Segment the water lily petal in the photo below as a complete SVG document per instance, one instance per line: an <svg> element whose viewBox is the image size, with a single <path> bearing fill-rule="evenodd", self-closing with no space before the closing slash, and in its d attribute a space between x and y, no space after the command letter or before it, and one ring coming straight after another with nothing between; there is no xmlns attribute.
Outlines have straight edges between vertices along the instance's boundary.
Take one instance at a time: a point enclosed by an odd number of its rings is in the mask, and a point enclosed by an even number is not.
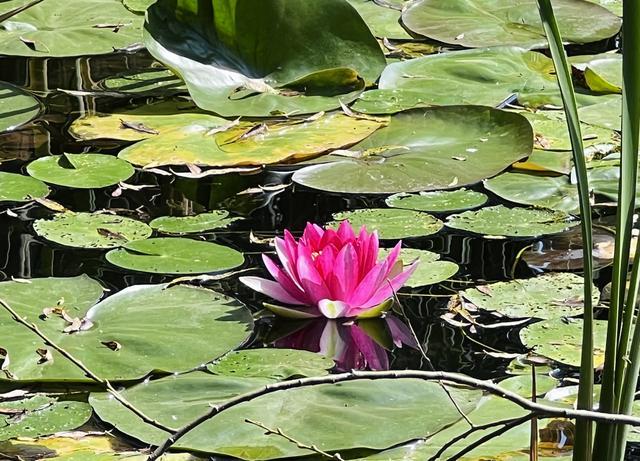
<svg viewBox="0 0 640 461"><path fill-rule="evenodd" d="M356 237L353 229L350 223L346 220L341 222L339 226L337 231L337 235L343 245L344 245L355 240Z"/></svg>
<svg viewBox="0 0 640 461"><path fill-rule="evenodd" d="M318 309L326 318L333 319L344 317L346 313L350 310L351 306L344 302L336 300L323 299L318 302Z"/></svg>
<svg viewBox="0 0 640 461"><path fill-rule="evenodd" d="M363 307L369 307L374 306L382 302L386 299L390 297L401 288L414 272L419 262L417 260L412 264L403 272L392 279L387 278L377 291L373 294L371 298L360 304Z"/></svg>
<svg viewBox="0 0 640 461"><path fill-rule="evenodd" d="M285 272L269 257L263 253L262 258L265 266L276 282L280 284L290 295L306 304L311 304L307 296L297 283Z"/></svg>
<svg viewBox="0 0 640 461"><path fill-rule="evenodd" d="M305 302L294 297L289 293L280 285L276 282L263 278L251 276L239 277L240 282L252 289L279 301L287 304L300 305L304 305Z"/></svg>
<svg viewBox="0 0 640 461"><path fill-rule="evenodd" d="M314 264L310 251L303 243L299 243L298 248L297 273L301 284L309 300L315 305L322 299L330 298L330 293Z"/></svg>
<svg viewBox="0 0 640 461"><path fill-rule="evenodd" d="M361 306L373 296L385 280L389 270L388 263L386 260L375 265L365 276L360 282L350 297L345 300L354 306ZM367 307L371 307L370 303Z"/></svg>
<svg viewBox="0 0 640 461"><path fill-rule="evenodd" d="M300 240L306 244L306 245L314 250L320 248L320 243L325 232L326 231L316 224L313 224L308 222L305 228L302 236Z"/></svg>
<svg viewBox="0 0 640 461"><path fill-rule="evenodd" d="M291 247L292 245L287 240L287 236L294 238L285 230L285 240L277 237L274 239L276 252L285 272L294 283L302 290L302 285L301 285L298 277L296 268L297 254L297 244L293 241L293 250Z"/></svg>
<svg viewBox="0 0 640 461"><path fill-rule="evenodd" d="M347 299L359 283L359 267L358 256L352 243L347 243L338 254L334 260L333 270L329 279L329 287L332 293L334 299Z"/></svg>

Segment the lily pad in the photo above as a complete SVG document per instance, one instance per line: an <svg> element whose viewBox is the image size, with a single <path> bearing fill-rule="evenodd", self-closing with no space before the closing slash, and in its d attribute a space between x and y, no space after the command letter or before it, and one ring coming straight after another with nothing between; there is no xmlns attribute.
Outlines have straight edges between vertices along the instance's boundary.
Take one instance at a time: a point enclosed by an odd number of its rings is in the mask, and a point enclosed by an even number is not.
<svg viewBox="0 0 640 461"><path fill-rule="evenodd" d="M416 33L441 42L473 48L506 45L517 45L529 48L546 48L548 44L535 0L450 0L443 2L436 0L417 0L403 10L402 20L406 27ZM620 30L621 24L620 18L599 5L579 0L554 0L553 6L557 22L564 41L580 44L598 41L614 36Z"/></svg>
<svg viewBox="0 0 640 461"><path fill-rule="evenodd" d="M157 0L121 0L124 6L131 11L138 13L144 14L148 7L152 5Z"/></svg>
<svg viewBox="0 0 640 461"><path fill-rule="evenodd" d="M360 153L358 158L346 159L334 156L329 163L306 167L295 172L292 179L301 185L325 191L360 194L384 194L456 188L475 183L500 172L516 161L528 156L531 152L533 137L530 124L520 115L486 107L470 106L448 106L435 108L411 110L394 115L387 127L382 128L350 150Z"/></svg>
<svg viewBox="0 0 640 461"><path fill-rule="evenodd" d="M75 429L85 423L91 416L92 411L90 406L84 402L62 399L41 394L20 400L3 402L1 404L0 421L3 427L0 436L0 441L18 437L37 437Z"/></svg>
<svg viewBox="0 0 640 461"><path fill-rule="evenodd" d="M440 384L410 379L360 380L341 383L337 385L318 385L273 393L250 401L222 413L203 424L177 442L176 448L222 454L248 460L266 460L292 457L298 459L314 453L306 449L302 449L282 438L266 435L265 430L248 423L247 419L275 428L304 443L313 444L328 452L342 451L358 448L382 449L408 440L431 435L460 419L459 414ZM165 378L124 390L124 395L131 403L153 418L173 426L179 426L193 419L207 410L213 404L227 400L231 397L263 385L266 381L253 378L235 379L198 373L182 376ZM104 394L92 394L90 402L99 417L129 435L149 444L158 444L168 435L148 425L143 424L128 411ZM475 407L480 392L461 389L449 388L461 411L466 412Z"/></svg>
<svg viewBox="0 0 640 461"><path fill-rule="evenodd" d="M29 284L13 281L0 283L0 297L56 343L80 360L98 376L115 381L139 379L152 371L176 372L185 371L218 357L241 344L251 332L252 320L249 311L231 298L207 289L177 285L169 288L167 284L130 286L96 304L104 289L95 281L85 276L71 278L32 279ZM8 351L10 362L5 371L15 380L64 381L88 381L84 373L39 339L30 331L18 325L8 312L1 310L0 315L0 346ZM69 322L62 317L62 309L67 317L85 319L79 331L71 332ZM45 360L37 352L40 348L50 352L50 358ZM42 310L53 308L48 314Z"/></svg>
<svg viewBox="0 0 640 461"><path fill-rule="evenodd" d="M328 370L334 367L334 361L316 353L302 350L266 348L236 351L231 352L212 364L208 365L208 371L218 375L240 378L267 378L281 380L297 377L319 376L328 374Z"/></svg>
<svg viewBox="0 0 640 461"><path fill-rule="evenodd" d="M606 8L613 13L619 16L623 16L623 0L586 0L598 4Z"/></svg>
<svg viewBox="0 0 640 461"><path fill-rule="evenodd" d="M350 117L342 114L334 113L309 120L277 122L242 122L225 130L216 130L216 124L211 122L203 123L196 122L183 125L178 128L126 148L119 153L119 157L136 165L147 166L190 164L221 167L234 166L261 166L267 164L286 162L293 162L316 157L328 151L352 145L362 140L387 123L384 119L372 120Z"/></svg>
<svg viewBox="0 0 640 461"><path fill-rule="evenodd" d="M572 152L568 151L551 151L534 149L531 155L525 160L513 164L512 167L517 170L524 171L544 173L556 173L569 175L573 166L572 159Z"/></svg>
<svg viewBox="0 0 640 461"><path fill-rule="evenodd" d="M553 319L531 324L520 331L520 339L526 347L533 348L536 353L563 364L577 367L580 366L581 354L582 332L583 326L581 320L566 321L562 319ZM600 367L604 362L604 353L606 341L607 321L594 320L594 367Z"/></svg>
<svg viewBox="0 0 640 461"><path fill-rule="evenodd" d="M339 107L340 102L352 101L366 84L376 80L386 63L383 53L368 27L352 6L343 0L327 0L320 3L303 0L277 0L257 3L249 0L240 0L232 3L209 0L205 2L177 2L170 0L159 0L148 9L145 27L145 45L154 57L176 71L185 82L197 106L224 116L269 116L293 113L313 113Z"/></svg>
<svg viewBox="0 0 640 461"><path fill-rule="evenodd" d="M395 39L400 40L410 40L413 38L402 26L400 22L401 13L399 9L390 8L379 5L374 0L347 0L357 11L367 24L375 36L379 38Z"/></svg>
<svg viewBox="0 0 640 461"><path fill-rule="evenodd" d="M419 260L418 266L404 286L414 288L435 284L446 280L450 278L458 272L459 266L453 262L440 260L440 255L429 251L410 248L402 248L400 256L404 264L406 265L416 260ZM391 251L387 249L380 249L380 257L386 257Z"/></svg>
<svg viewBox="0 0 640 461"><path fill-rule="evenodd" d="M106 254L107 261L114 265L124 269L153 273L168 274L197 274L223 271L235 268L243 264L244 260L242 253L228 247L209 242L176 237L170 238L154 238L126 243L120 248L112 250Z"/></svg>
<svg viewBox="0 0 640 461"><path fill-rule="evenodd" d="M545 176L533 174L516 172L506 172L483 182L486 188L500 197L511 202L562 211L569 213L579 213L579 203L576 185L571 184L568 176Z"/></svg>
<svg viewBox="0 0 640 461"><path fill-rule="evenodd" d="M47 196L49 192L49 188L40 180L27 176L5 172L0 172L0 202L20 202L29 201L38 198L42 198Z"/></svg>
<svg viewBox="0 0 640 461"><path fill-rule="evenodd" d="M156 218L150 222L150 227L162 233L173 234L182 234L208 231L227 227L232 223L240 219L235 217L229 217L229 212L222 210L213 211L192 216L176 217L165 216Z"/></svg>
<svg viewBox="0 0 640 461"><path fill-rule="evenodd" d="M595 194L603 196L612 201L617 202L618 194L619 177L620 175L619 167L615 166L601 166L588 170L589 184ZM640 206L640 176L639 176L636 183L636 200L637 206Z"/></svg>
<svg viewBox="0 0 640 461"><path fill-rule="evenodd" d="M591 89L598 92L615 93L622 93L622 54L609 54L605 57L600 57L587 63L584 73L584 77L587 84Z"/></svg>
<svg viewBox="0 0 640 461"><path fill-rule="evenodd" d="M134 70L105 78L99 82L97 86L102 89L140 97L147 96L165 96L181 94L187 94L188 92L184 82L169 69L158 69L153 67L148 69Z"/></svg>
<svg viewBox="0 0 640 461"><path fill-rule="evenodd" d="M3 22L0 28L0 54L18 56L41 57L59 57L92 55L112 53L115 49L124 48L142 40L142 28L143 18L127 10L119 0L69 0L60 2L45 2L35 5ZM10 10L25 3L21 0L10 0L0 3L0 13Z"/></svg>
<svg viewBox="0 0 640 461"><path fill-rule="evenodd" d="M599 103L579 108L578 113L581 121L589 124L614 130L621 131L621 123L622 101L619 95L600 96L601 101Z"/></svg>
<svg viewBox="0 0 640 461"><path fill-rule="evenodd" d="M461 292L461 296L479 308L500 315L513 318L530 318L551 319L579 315L584 311L583 293L584 285L582 276L569 273L553 273L527 279L518 279L505 282L499 282L468 289ZM594 305L598 303L599 297L598 289L594 289L593 301Z"/></svg>
<svg viewBox="0 0 640 461"><path fill-rule="evenodd" d="M33 120L41 112L41 106L38 100L23 90L4 82L0 82L0 132L13 130ZM0 29L0 37L2 33L2 29Z"/></svg>
<svg viewBox="0 0 640 461"><path fill-rule="evenodd" d="M443 225L441 221L429 214L411 210L395 209L363 209L351 211L341 212L333 214L334 221L327 224L329 226L337 226L340 222L345 220L349 221L354 229L358 229L362 226L366 226L368 231L377 231L381 239L398 239L427 236L437 233L442 229Z"/></svg>
<svg viewBox="0 0 640 461"><path fill-rule="evenodd" d="M116 184L129 178L136 172L130 164L111 155L90 153L88 154L67 154L42 157L30 163L27 167L27 172L33 177L48 183L63 186L82 189L103 188Z"/></svg>
<svg viewBox="0 0 640 461"><path fill-rule="evenodd" d="M67 212L55 215L52 219L39 219L34 222L33 227L36 233L47 240L67 246L79 248L112 248L120 246L130 241L147 239L152 233L152 229L144 223L133 219L106 213L80 213Z"/></svg>
<svg viewBox="0 0 640 461"><path fill-rule="evenodd" d="M447 227L493 237L538 237L544 235L559 233L577 225L579 221L572 220L570 216L563 212L539 209L521 208L508 208L501 205L481 209L477 211L468 211L461 214L449 216L445 223Z"/></svg>
<svg viewBox="0 0 640 461"><path fill-rule="evenodd" d="M439 213L468 210L482 206L487 201L488 197L482 193L463 188L458 190L448 191L421 192L418 194L407 194L405 193L395 194L387 198L385 202L389 207L422 211L435 212Z"/></svg>

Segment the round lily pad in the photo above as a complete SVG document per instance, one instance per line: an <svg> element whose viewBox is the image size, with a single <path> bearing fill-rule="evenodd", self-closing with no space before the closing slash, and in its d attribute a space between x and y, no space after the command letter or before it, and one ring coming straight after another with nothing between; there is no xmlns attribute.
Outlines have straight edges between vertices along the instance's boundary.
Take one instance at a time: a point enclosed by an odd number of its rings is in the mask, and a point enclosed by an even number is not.
<svg viewBox="0 0 640 461"><path fill-rule="evenodd" d="M410 248L402 248L400 255L404 265L411 263L417 259L419 261L418 266L405 285L412 288L435 284L447 280L457 273L459 269L458 265L449 261L441 261L439 254L429 251ZM381 248L379 257L385 257L389 254L390 250Z"/></svg>
<svg viewBox="0 0 640 461"><path fill-rule="evenodd" d="M569 273L553 273L527 279L518 279L505 282L499 282L465 290L459 294L479 308L488 311L504 316L515 318L521 318L530 317L544 319L557 318L580 315L584 310L583 293L584 286L582 276ZM598 289L594 289L593 300L594 305L598 303L599 297Z"/></svg>
<svg viewBox="0 0 640 461"><path fill-rule="evenodd" d="M581 121L589 124L614 130L621 131L622 98L618 95L608 95L599 97L601 102L583 107L579 108L578 113Z"/></svg>
<svg viewBox="0 0 640 461"><path fill-rule="evenodd" d="M5 82L0 82L0 113L3 117L0 117L0 132L9 131L27 123L36 117L41 112L41 106L37 99L29 94L25 91ZM0 37L2 33L2 29L0 29Z"/></svg>
<svg viewBox="0 0 640 461"><path fill-rule="evenodd" d="M182 234L208 231L227 227L232 223L240 219L235 217L229 217L229 212L222 210L213 211L192 216L176 217L165 216L156 218L150 222L150 227L162 233L173 234Z"/></svg>
<svg viewBox="0 0 640 461"><path fill-rule="evenodd" d="M215 374L239 378L252 377L257 378L261 377L282 380L294 377L302 377L326 375L335 364L332 360L316 353L302 350L267 348L236 351L231 352L212 364L208 365L208 370Z"/></svg>
<svg viewBox="0 0 640 461"><path fill-rule="evenodd" d="M448 0L444 2L436 0L419 0L410 4L402 13L402 21L411 31L441 42L468 47L485 47L505 45L516 45L529 48L546 48L548 44L535 0ZM606 39L618 33L621 25L620 18L599 5L579 0L554 0L554 11L562 37L566 42L582 44Z"/></svg>
<svg viewBox="0 0 640 461"><path fill-rule="evenodd" d="M586 0L598 4L606 8L613 13L619 16L623 16L623 0Z"/></svg>
<svg viewBox="0 0 640 461"><path fill-rule="evenodd" d="M559 233L577 225L579 221L572 220L570 216L563 212L539 209L521 208L508 208L501 205L481 209L477 211L467 211L460 214L449 216L445 223L447 227L493 237L537 237L543 235Z"/></svg>
<svg viewBox="0 0 640 461"><path fill-rule="evenodd" d="M415 194L410 194L402 193L393 195L387 198L385 202L389 207L441 213L447 212L460 211L476 208L481 206L487 201L488 197L482 193L463 188L452 191L444 191L422 192Z"/></svg>
<svg viewBox="0 0 640 461"><path fill-rule="evenodd" d="M131 12L124 7L121 1L113 0L65 0L67 1L43 2L29 8L5 21L0 29L0 54L19 56L44 57L58 57L92 55L110 53L119 48L124 48L142 40L142 17ZM0 3L0 14L25 4L23 0L11 0Z"/></svg>
<svg viewBox="0 0 640 461"><path fill-rule="evenodd" d="M400 22L401 11L398 9L382 6L371 0L347 0L365 21L374 35L379 38L383 38L401 40L410 40L413 38L402 26Z"/></svg>
<svg viewBox="0 0 640 461"><path fill-rule="evenodd" d="M55 215L52 219L40 219L35 221L33 225L34 229L38 235L48 240L62 245L79 248L111 248L120 246L131 241L147 239L152 233L152 229L144 223L133 219L105 213L80 213L67 212Z"/></svg>
<svg viewBox="0 0 640 461"><path fill-rule="evenodd" d="M37 198L42 198L48 195L49 191L48 187L40 180L27 176L5 172L0 172L0 202L19 202L28 201Z"/></svg>
<svg viewBox="0 0 640 461"><path fill-rule="evenodd" d="M252 318L248 309L228 296L207 289L182 285L137 285L126 288L97 303L104 291L99 283L85 276L70 278L31 279L28 283L13 281L0 283L0 297L16 310L20 316L37 325L39 329L56 343L87 365L97 376L115 381L138 379L153 371L175 372L186 371L219 357L243 343L252 331ZM89 381L84 373L25 328L20 328L8 312L3 309L0 313L0 329L1 345L8 353L10 361L4 372L18 380L55 381ZM48 351L50 356L44 360L37 349ZM69 319L79 319L79 325Z"/></svg>
<svg viewBox="0 0 640 461"><path fill-rule="evenodd" d="M622 54L608 54L606 55L600 55L595 59L587 63L584 72L584 78L589 88L597 92L608 93L621 93L623 81L622 70Z"/></svg>
<svg viewBox="0 0 640 461"><path fill-rule="evenodd" d="M362 226L365 226L369 232L376 230L381 239L398 239L427 236L437 233L443 228L443 222L429 214L411 210L395 209L362 209L351 211L341 212L333 214L334 221L327 224L329 226L337 226L341 221L348 220L354 229L358 229Z"/></svg>
<svg viewBox="0 0 640 461"><path fill-rule="evenodd" d="M533 348L536 353L558 362L576 367L580 366L583 324L581 320L553 319L531 324L520 331L520 339L526 347ZM594 320L594 367L600 367L604 362L604 353L606 341L607 321Z"/></svg>
<svg viewBox="0 0 640 461"><path fill-rule="evenodd" d="M120 248L112 250L106 254L107 261L116 266L126 269L144 272L166 274L197 274L223 271L235 268L243 264L244 260L242 253L228 247L209 242L176 237L168 238L154 238L126 243Z"/></svg>
<svg viewBox="0 0 640 461"><path fill-rule="evenodd" d="M129 178L136 172L130 164L111 155L90 153L88 154L67 154L42 157L30 163L27 167L27 172L33 177L48 183L68 187L86 189L107 187L116 184Z"/></svg>

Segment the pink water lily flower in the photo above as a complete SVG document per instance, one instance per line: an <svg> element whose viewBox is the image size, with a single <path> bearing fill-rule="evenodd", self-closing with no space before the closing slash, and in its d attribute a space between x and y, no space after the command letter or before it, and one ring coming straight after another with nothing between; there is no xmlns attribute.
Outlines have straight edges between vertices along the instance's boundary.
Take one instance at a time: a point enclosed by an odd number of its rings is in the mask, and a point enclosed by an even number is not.
<svg viewBox="0 0 640 461"><path fill-rule="evenodd" d="M401 241L392 249L386 258L378 261L379 243L376 231L369 233L363 225L357 236L349 222L343 220L337 230L322 228L315 224L308 223L302 236L298 241L285 229L284 238L275 238L275 247L281 266L263 254L264 264L274 280L257 277L241 277L240 281L249 287L291 307L264 304L279 315L301 318L325 317L330 318L379 316L392 305L394 292L401 288L416 268L417 261L406 267L400 258Z"/></svg>

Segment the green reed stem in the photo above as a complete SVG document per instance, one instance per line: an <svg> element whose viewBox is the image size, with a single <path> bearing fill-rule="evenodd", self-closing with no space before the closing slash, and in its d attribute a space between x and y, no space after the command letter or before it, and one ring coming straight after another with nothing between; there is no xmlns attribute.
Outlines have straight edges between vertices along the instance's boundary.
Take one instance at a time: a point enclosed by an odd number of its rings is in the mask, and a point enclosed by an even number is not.
<svg viewBox="0 0 640 461"><path fill-rule="evenodd" d="M561 93L572 147L574 164L576 172L581 218L581 227L584 252L583 256L584 278L584 314L579 389L577 406L581 409L591 410L593 406L593 383L594 377L593 354L593 325L592 280L593 259L592 254L592 227L590 193L581 130L571 72L550 0L537 0L540 14L554 64ZM574 461L591 461L592 423L585 420L577 420L573 456Z"/></svg>

